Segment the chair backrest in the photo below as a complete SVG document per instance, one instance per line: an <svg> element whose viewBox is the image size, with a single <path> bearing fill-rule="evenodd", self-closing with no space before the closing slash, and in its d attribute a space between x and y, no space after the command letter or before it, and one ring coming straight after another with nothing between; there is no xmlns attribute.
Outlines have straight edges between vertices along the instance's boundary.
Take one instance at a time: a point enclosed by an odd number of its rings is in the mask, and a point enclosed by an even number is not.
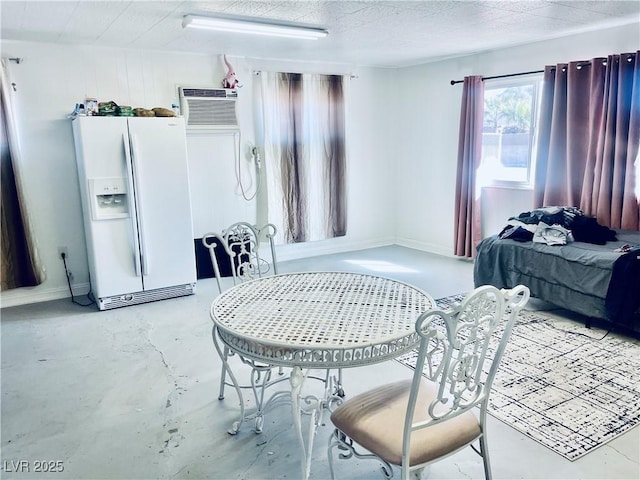
<svg viewBox="0 0 640 480"><path fill-rule="evenodd" d="M277 263L275 251L274 238L276 234L276 227L271 223L261 226L255 225L245 222L236 222L220 233L211 232L204 235L201 241L209 251L220 294L223 290L220 268L220 260L226 258L230 260L231 275L234 285L249 280L272 274L277 274ZM270 251L265 256L260 249L261 242L269 242Z"/></svg>
<svg viewBox="0 0 640 480"><path fill-rule="evenodd" d="M528 301L530 293L526 286L519 285L510 290L500 290L492 286L480 286L470 293L458 305L446 310L430 310L420 315L416 323L416 331L421 338L416 366L405 421L403 455L403 460L407 460L412 432L457 416L479 405L481 426L484 422L491 386L519 311ZM437 398L428 405L417 405L418 391L424 375L438 386ZM432 420L413 423L415 408L427 408Z"/></svg>

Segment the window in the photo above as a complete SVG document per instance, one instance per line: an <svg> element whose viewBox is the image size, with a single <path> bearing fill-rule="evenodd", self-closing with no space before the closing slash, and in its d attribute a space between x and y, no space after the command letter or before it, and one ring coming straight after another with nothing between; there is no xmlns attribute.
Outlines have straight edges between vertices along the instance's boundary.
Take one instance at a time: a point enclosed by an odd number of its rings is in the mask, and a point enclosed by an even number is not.
<svg viewBox="0 0 640 480"><path fill-rule="evenodd" d="M484 101L484 113L482 143L482 164L479 174L481 185L531 186L533 181L534 141L542 80L538 75L534 78L504 81L485 82Z"/></svg>

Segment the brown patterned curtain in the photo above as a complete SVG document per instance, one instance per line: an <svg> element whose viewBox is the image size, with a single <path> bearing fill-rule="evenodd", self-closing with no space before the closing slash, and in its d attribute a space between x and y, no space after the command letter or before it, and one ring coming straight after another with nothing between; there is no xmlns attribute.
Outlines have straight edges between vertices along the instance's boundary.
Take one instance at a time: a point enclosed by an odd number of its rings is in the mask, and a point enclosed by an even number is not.
<svg viewBox="0 0 640 480"><path fill-rule="evenodd" d="M455 206L454 245L454 255L472 258L476 253L475 248L481 239L481 218L480 189L476 182L477 171L481 163L482 134L484 105L484 88L481 76L469 76L464 78L460 119L458 151Z"/></svg>
<svg viewBox="0 0 640 480"><path fill-rule="evenodd" d="M324 144L323 161L324 181L327 186L324 190L324 202L326 206L325 215L326 230L329 237L337 237L346 235L346 180L345 176L346 168L345 121L344 94L343 76L331 75L325 77L322 82L326 84L327 121L328 127L324 132Z"/></svg>
<svg viewBox="0 0 640 480"><path fill-rule="evenodd" d="M640 133L640 51L594 59L587 62L579 61L545 67L536 164L534 206L557 205L579 206L587 215L595 216L599 223L614 228L640 230L640 161L639 157Z"/></svg>
<svg viewBox="0 0 640 480"><path fill-rule="evenodd" d="M268 221L277 225L279 240L288 243L296 243L337 237L346 235L346 184L345 109L344 80L343 76L262 72L262 88L263 120L268 206Z"/></svg>
<svg viewBox="0 0 640 480"><path fill-rule="evenodd" d="M19 151L13 116L12 99L14 85L10 82L7 69L7 59L2 59L2 69L0 89L1 151L0 178L1 184L0 223L2 247L1 270L1 289L6 290L15 288L35 286L43 282L45 278L45 272L38 259L36 244L32 234L19 175Z"/></svg>
<svg viewBox="0 0 640 480"><path fill-rule="evenodd" d="M282 141L280 153L281 176L280 183L282 187L283 199L283 206L286 213L285 220L285 234L288 243L306 242L307 238L307 230L305 226L308 210L307 206L305 162L304 157L304 128L302 106L303 100L302 93L302 75L294 73L279 73L278 78L278 89L280 93L283 114L280 118L281 122Z"/></svg>

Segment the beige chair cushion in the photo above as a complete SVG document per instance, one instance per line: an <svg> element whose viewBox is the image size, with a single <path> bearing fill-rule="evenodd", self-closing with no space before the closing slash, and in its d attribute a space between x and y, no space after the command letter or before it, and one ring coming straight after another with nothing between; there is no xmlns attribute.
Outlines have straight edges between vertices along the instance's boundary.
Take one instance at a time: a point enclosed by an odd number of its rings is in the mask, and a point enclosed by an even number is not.
<svg viewBox="0 0 640 480"><path fill-rule="evenodd" d="M404 421L411 385L411 379L386 385L361 394L347 401L333 412L331 419L334 425L357 443L392 464L401 465ZM471 442L480 436L481 430L477 418L470 410L463 414L438 424L413 432L410 448L410 466L431 461ZM437 385L423 378L418 397L414 418L414 422L430 419L427 409L430 404L437 396Z"/></svg>

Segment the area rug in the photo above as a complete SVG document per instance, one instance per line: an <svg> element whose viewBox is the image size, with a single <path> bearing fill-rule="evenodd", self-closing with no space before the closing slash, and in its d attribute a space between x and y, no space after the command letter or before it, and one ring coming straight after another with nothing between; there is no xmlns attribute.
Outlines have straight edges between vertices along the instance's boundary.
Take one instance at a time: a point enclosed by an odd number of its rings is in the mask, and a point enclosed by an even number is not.
<svg viewBox="0 0 640 480"><path fill-rule="evenodd" d="M491 415L566 458L573 461L601 446L640 423L640 342L629 338L619 337L597 328L587 328L579 323L544 311L521 311L493 384L488 411ZM396 360L411 368L415 367L416 351L401 356ZM438 300L441 309L462 300L463 294Z"/></svg>

